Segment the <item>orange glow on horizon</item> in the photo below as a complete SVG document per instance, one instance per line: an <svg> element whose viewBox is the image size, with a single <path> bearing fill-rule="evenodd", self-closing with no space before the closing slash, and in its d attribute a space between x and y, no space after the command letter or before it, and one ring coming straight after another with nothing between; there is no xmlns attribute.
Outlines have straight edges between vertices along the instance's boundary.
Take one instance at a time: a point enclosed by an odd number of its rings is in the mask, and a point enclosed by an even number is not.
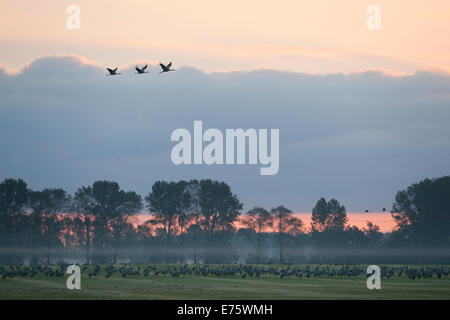
<svg viewBox="0 0 450 320"><path fill-rule="evenodd" d="M366 228L369 221L376 225L380 226L380 231L384 233L392 232L396 226L395 222L390 213L386 212L371 212L369 213L347 213L348 221L348 226L355 226L361 229ZM311 213L294 213L294 215L302 220L305 232L309 232L311 224ZM151 218L152 214L140 214L130 218L130 222L135 226L143 223ZM234 225L237 230L243 227L242 223L238 220Z"/></svg>

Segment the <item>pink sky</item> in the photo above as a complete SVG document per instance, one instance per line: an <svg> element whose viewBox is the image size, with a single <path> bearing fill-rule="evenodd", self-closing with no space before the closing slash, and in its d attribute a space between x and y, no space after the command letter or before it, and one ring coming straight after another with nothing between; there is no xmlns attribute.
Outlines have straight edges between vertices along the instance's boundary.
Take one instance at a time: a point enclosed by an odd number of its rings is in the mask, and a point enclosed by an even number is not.
<svg viewBox="0 0 450 320"><path fill-rule="evenodd" d="M367 226L367 220L379 226L381 232L390 232L395 228L395 223L390 213L382 212L372 212L368 213L347 213L348 220L348 224L352 226L356 226L361 229ZM295 215L301 219L305 227L308 228L310 227L311 219L311 213L295 213ZM148 214L142 214L132 218L132 222L139 224L144 222L152 216ZM236 227L239 228L240 223L236 223Z"/></svg>
<svg viewBox="0 0 450 320"><path fill-rule="evenodd" d="M408 73L423 68L450 70L450 0L379 0L375 1L353 0L338 1L332 0L309 1L287 0L272 1L266 0L232 0L222 1L200 0L193 1L91 0L64 1L48 0L33 1L27 0L1 0L0 5L0 62L8 71L18 70L37 57L43 55L78 54L104 65L122 66L139 60L162 61L173 61L175 67L189 65L209 72L219 70L251 70L263 67L280 70L323 73L352 72L369 68L384 69ZM381 10L381 30L368 30L366 23L369 17L368 6L376 4ZM73 31L67 28L68 6L74 4L80 7L81 28Z"/></svg>

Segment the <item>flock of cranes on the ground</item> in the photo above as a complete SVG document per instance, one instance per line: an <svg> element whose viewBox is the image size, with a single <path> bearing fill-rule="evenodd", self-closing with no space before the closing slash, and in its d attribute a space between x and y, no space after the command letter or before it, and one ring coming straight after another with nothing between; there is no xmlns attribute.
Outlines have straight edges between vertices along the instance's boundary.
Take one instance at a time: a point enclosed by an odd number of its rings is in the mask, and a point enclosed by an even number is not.
<svg viewBox="0 0 450 320"><path fill-rule="evenodd" d="M162 71L158 73L161 73L175 71L175 70L171 68L172 66L172 62L168 63L170 64L165 65L161 63L160 64ZM149 67L148 66L147 64L141 68L138 67L140 66L135 66L136 74L141 74L148 73L150 72L145 70ZM116 71L119 69L116 67L115 69L107 68L105 69L110 73L106 75L108 76L109 74L110 76L119 75L122 73Z"/></svg>
<svg viewBox="0 0 450 320"><path fill-rule="evenodd" d="M221 264L217 265L199 264L157 265L142 264L100 265L81 265L81 273L88 278L102 277L109 278L116 274L123 278L141 276L167 276L171 277L192 276L214 277L237 276L243 279L248 278L258 278L263 275L284 278L303 278L332 277L349 278L364 275L368 276L363 265L349 264L307 265L303 266L287 265L261 265L239 264ZM394 276L399 277L403 276L412 280L448 277L450 270L450 266L405 266L380 266L381 277L390 278ZM11 279L15 277L31 277L42 276L56 278L65 276L68 264L60 264L55 266L43 265L26 266L22 265L0 265L0 275L3 280Z"/></svg>

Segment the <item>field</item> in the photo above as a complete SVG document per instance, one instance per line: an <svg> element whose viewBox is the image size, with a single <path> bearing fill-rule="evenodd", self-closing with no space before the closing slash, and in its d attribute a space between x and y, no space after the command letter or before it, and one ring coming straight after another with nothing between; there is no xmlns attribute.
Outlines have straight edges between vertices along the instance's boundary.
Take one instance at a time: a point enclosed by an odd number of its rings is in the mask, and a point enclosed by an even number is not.
<svg viewBox="0 0 450 320"><path fill-rule="evenodd" d="M201 274L197 275L193 272L174 276L170 272L163 274L160 270L180 270L182 266L154 265L154 269L145 276L143 270L144 266L133 265L128 269L139 270L139 274L123 276L118 270L121 266L114 266L116 271L106 279L106 266L98 266L98 271L93 275L95 268L91 266L84 268L81 278L81 290L69 290L66 286L67 274L56 276L49 276L40 272L32 277L28 275L0 278L0 299L162 299L237 299L241 300L250 299L450 299L450 275L444 275L439 279L435 274L431 277L412 280L404 274L394 274L390 278L381 277L381 290L368 290L366 286L366 277L364 273L352 276L342 275L329 276L325 275L300 277L291 274L282 278L276 275L268 273L262 273L259 277L247 275L243 279L241 273L226 275L209 274L205 276ZM291 268L295 270L295 266L270 266L275 270L281 270ZM397 268L400 266L388 266L388 268ZM306 266L296 266L300 270ZM419 270L423 266L413 266ZM365 266L360 266L361 270L365 270ZM310 266L312 271L317 266ZM261 269L269 267L260 265ZM55 265L52 270L58 270ZM320 265L321 271L325 268Z"/></svg>

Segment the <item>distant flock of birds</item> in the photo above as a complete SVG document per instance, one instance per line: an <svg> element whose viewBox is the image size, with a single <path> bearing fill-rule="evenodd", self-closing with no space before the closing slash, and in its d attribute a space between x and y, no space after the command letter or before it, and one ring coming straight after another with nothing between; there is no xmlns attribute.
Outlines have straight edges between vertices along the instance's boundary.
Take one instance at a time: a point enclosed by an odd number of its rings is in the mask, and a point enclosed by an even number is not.
<svg viewBox="0 0 450 320"><path fill-rule="evenodd" d="M382 212L386 212L387 211L385 207L383 207L382 210ZM363 212L367 213L371 212L371 211L367 209ZM393 211L389 211L392 213L393 213Z"/></svg>
<svg viewBox="0 0 450 320"><path fill-rule="evenodd" d="M172 62L168 63L170 64L165 65L161 63L159 65L161 66L162 70L160 73L170 72L175 70L171 68L172 66ZM146 71L148 67L147 63L146 65L141 68L138 67L140 66L135 66L136 74L140 74L149 73L149 71ZM106 70L110 73L106 75L108 76L120 75L122 73L116 72L119 70L118 69L117 67L113 69L109 68L106 68Z"/></svg>
<svg viewBox="0 0 450 320"><path fill-rule="evenodd" d="M90 278L102 276L107 279L116 274L120 274L122 278L141 276L157 275L176 277L191 275L207 277L212 276L220 277L231 276L238 276L243 279L253 277L258 278L262 275L272 275L282 279L290 277L304 278L327 277L345 277L349 278L366 274L366 270L360 265L352 264L321 265L298 267L300 266L287 266L235 264L225 264L217 265L199 264L159 265L158 267L146 264L137 264L109 265L103 267L100 265L81 265L81 273ZM447 277L450 272L450 266L405 266L380 266L381 277L390 278L394 276L400 277L405 275L411 280ZM0 265L0 271L1 279L11 279L15 277L34 277L39 275L54 278L61 278L66 275L68 264L61 264L56 266L40 265L31 266L15 265Z"/></svg>

